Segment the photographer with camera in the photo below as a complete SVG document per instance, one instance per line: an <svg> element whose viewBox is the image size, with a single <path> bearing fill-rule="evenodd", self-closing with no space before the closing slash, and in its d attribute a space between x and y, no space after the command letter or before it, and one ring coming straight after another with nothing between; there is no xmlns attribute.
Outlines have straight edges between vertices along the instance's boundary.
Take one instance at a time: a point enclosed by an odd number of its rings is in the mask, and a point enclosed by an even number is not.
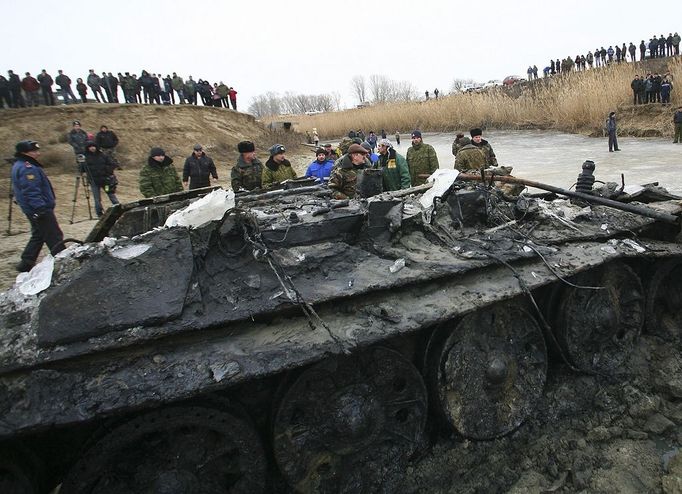
<svg viewBox="0 0 682 494"><path fill-rule="evenodd" d="M70 223L73 225L76 208L78 193L78 189L81 182L82 182L87 203L89 216L91 220L92 218L88 188L90 184L89 177L82 171L85 160L85 143L90 140L89 135L82 129L79 121L75 120L72 124L72 129L67 135L67 141L72 147L75 153L78 170L76 177L71 218Z"/></svg>
<svg viewBox="0 0 682 494"><path fill-rule="evenodd" d="M110 156L102 152L94 141L87 141L85 144L85 161L79 165L79 172L86 175L88 180L94 201L95 210L98 218L102 216L104 210L103 209L101 197L101 189L105 192L113 205L120 204L115 194L118 181L113 171L119 166Z"/></svg>
<svg viewBox="0 0 682 494"><path fill-rule="evenodd" d="M15 147L15 154L16 160L13 165L11 177L15 200L27 217L31 225L31 236L21 256L21 261L16 267L17 271L23 272L30 271L35 264L44 243L48 245L52 256L64 249L63 234L58 224L54 211L56 204L54 190L38 159L40 152L38 142L26 140L17 143Z"/></svg>

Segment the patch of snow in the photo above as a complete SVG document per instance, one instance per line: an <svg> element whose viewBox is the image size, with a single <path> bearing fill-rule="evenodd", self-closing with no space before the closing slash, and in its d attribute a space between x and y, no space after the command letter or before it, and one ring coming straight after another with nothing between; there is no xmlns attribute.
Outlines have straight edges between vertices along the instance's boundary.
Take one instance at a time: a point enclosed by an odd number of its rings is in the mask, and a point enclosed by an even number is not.
<svg viewBox="0 0 682 494"><path fill-rule="evenodd" d="M170 215L167 219L164 226L168 227L181 226L193 228L199 227L211 221L220 220L224 215L226 211L234 207L234 192L231 190L217 189L192 203L185 208L177 211Z"/></svg>

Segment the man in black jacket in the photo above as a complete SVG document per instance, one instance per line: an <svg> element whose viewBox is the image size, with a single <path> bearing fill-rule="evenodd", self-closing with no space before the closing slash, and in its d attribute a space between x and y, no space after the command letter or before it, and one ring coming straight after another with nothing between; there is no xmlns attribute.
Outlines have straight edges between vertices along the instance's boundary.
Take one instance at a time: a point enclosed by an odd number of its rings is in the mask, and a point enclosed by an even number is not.
<svg viewBox="0 0 682 494"><path fill-rule="evenodd" d="M216 181L218 178L216 167L212 159L204 153L201 145L196 143L192 154L186 159L183 170L183 175L182 182L186 185L189 178L189 190L200 188L211 186L210 179L211 175Z"/></svg>
<svg viewBox="0 0 682 494"><path fill-rule="evenodd" d="M56 84L60 87L63 98L65 104L69 104L69 97L73 103L79 103L73 92L71 87L72 81L67 75L63 74L63 72L60 68L58 71L58 75L55 80Z"/></svg>
<svg viewBox="0 0 682 494"><path fill-rule="evenodd" d="M639 75L635 75L635 76L631 83L631 88L633 92L633 105L642 104L641 97L642 81Z"/></svg>
<svg viewBox="0 0 682 494"><path fill-rule="evenodd" d="M106 125L102 125L99 132L95 135L95 143L102 153L103 153L110 157L117 165L120 168L118 161L115 155L115 148L119 142L117 135L112 131L110 131Z"/></svg>
<svg viewBox="0 0 682 494"><path fill-rule="evenodd" d="M101 152L95 142L88 140L85 144L85 161L80 164L80 172L86 174L90 185L95 206L95 210L98 217L102 216L103 210L100 191L103 189L113 205L120 204L115 194L117 182L114 172L118 165L107 155Z"/></svg>
<svg viewBox="0 0 682 494"><path fill-rule="evenodd" d="M53 78L43 69L41 73L37 76L37 80L39 81L43 97L46 105L51 106L55 105L54 97L52 91L52 87L54 83Z"/></svg>
<svg viewBox="0 0 682 494"><path fill-rule="evenodd" d="M21 80L17 74L13 73L12 70L8 70L8 84L10 92L11 98L11 104L12 108L24 107L26 106L21 90Z"/></svg>

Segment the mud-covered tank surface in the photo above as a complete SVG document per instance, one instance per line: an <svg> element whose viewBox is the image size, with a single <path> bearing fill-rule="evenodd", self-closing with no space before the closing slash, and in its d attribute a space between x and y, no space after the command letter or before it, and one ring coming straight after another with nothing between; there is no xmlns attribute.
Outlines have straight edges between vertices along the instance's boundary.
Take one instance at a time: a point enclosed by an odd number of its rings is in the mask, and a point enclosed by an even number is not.
<svg viewBox="0 0 682 494"><path fill-rule="evenodd" d="M669 222L604 206L575 203L549 195L508 196L506 190L440 177L435 185L358 200L335 201L323 186L241 195L220 220L190 228L174 227L72 247L57 257L51 286L38 296L23 296L18 287L0 295L0 437L39 445L61 431L109 425L90 439L70 446L72 460L50 470L46 483L63 481L68 492L140 492L168 487L173 492L238 492L279 491L287 484L300 492L398 492L410 458L424 448L427 420L469 439L495 439L515 431L526 420L562 420L536 409L548 400L543 394L550 358L590 379L622 373L644 325L664 338L677 338L679 302L676 298L682 246L678 241L681 201L674 199L641 206L674 218ZM124 216L108 219L106 228L132 231ZM154 216L147 204L128 208L134 218ZM481 443L472 457L482 462L491 443ZM16 459L16 472L32 471L31 462ZM193 450L178 449L183 441L199 445ZM5 450L16 451L14 442L5 442ZM445 464L432 457L425 466ZM472 467L454 459L458 469Z"/></svg>

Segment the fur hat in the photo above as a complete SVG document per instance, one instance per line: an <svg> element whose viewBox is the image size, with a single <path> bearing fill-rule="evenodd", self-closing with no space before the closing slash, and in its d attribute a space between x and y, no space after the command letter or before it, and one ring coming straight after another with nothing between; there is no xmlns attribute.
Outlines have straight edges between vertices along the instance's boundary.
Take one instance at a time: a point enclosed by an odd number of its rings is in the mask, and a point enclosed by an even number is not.
<svg viewBox="0 0 682 494"><path fill-rule="evenodd" d="M472 138L476 136L482 136L482 129L478 128L474 128L470 130L470 134Z"/></svg>
<svg viewBox="0 0 682 494"><path fill-rule="evenodd" d="M162 148L158 147L152 147L150 151L150 157L161 156L165 156L165 152Z"/></svg>
<svg viewBox="0 0 682 494"><path fill-rule="evenodd" d="M253 142L249 141L242 141L238 143L237 148L239 153L244 153L251 152L255 151L255 146Z"/></svg>

